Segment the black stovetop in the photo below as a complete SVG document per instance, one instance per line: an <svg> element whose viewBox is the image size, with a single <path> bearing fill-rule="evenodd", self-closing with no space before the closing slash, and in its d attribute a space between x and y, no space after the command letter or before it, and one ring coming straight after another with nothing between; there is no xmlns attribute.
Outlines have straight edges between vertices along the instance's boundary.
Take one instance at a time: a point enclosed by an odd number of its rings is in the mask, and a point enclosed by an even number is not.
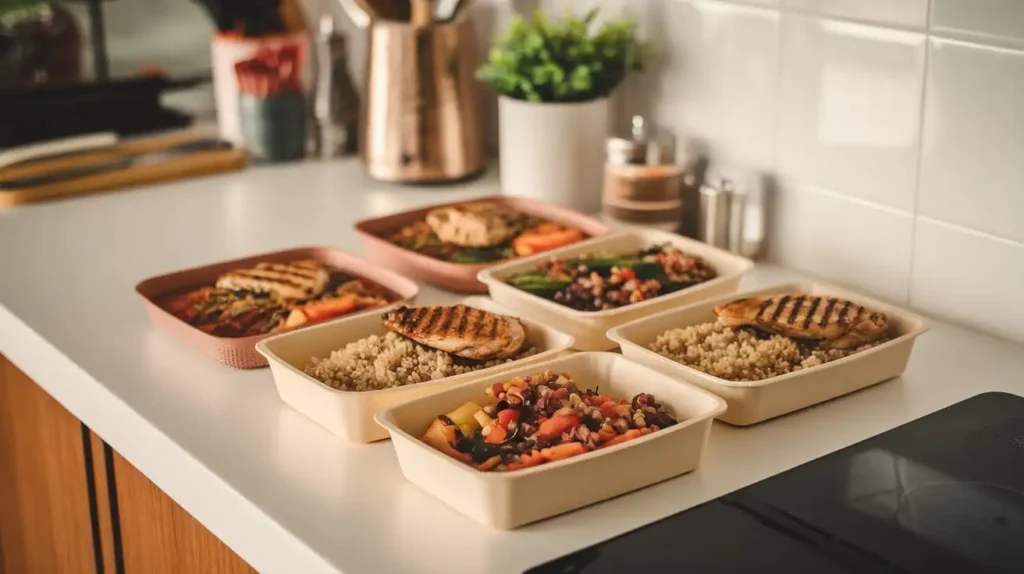
<svg viewBox="0 0 1024 574"><path fill-rule="evenodd" d="M872 573L929 574L939 573L1024 574L1024 397L988 392L695 508L528 571L527 574L577 574L689 572L698 573L784 572L788 574Z"/></svg>

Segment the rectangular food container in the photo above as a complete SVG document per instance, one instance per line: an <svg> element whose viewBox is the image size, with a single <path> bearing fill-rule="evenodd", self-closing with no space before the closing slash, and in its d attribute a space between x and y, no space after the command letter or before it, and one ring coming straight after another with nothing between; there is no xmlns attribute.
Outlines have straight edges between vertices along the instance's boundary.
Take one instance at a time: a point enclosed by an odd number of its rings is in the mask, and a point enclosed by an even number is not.
<svg viewBox="0 0 1024 574"><path fill-rule="evenodd" d="M391 271L373 265L344 251L327 247L302 247L194 268L146 279L136 286L136 291L142 298L151 321L158 327L188 346L226 366L238 369L267 367L267 361L255 350L255 345L272 335L261 335L234 338L211 335L188 324L160 306L159 301L170 295L213 284L220 275L236 269L249 268L263 262L284 262L305 259L317 260L335 269L377 283L397 296L395 304L410 301L418 295L420 289L416 283ZM351 315L359 315L367 310Z"/></svg>
<svg viewBox="0 0 1024 574"><path fill-rule="evenodd" d="M621 345L623 354L631 359L708 390L724 398L730 408L719 418L725 422L741 426L754 424L850 393L898 376L904 372L916 338L928 330L926 321L913 313L869 298L817 282L785 284L702 302L644 318L611 330L609 336ZM732 381L713 376L665 357L646 347L660 335L671 328L682 328L716 320L713 310L717 305L752 296L769 296L787 293L801 293L842 298L886 314L898 335L892 340L877 346L825 364L758 381L746 382Z"/></svg>
<svg viewBox="0 0 1024 574"><path fill-rule="evenodd" d="M492 297L502 305L526 316L541 318L554 324L575 337L575 348L584 351L603 351L615 349L619 345L605 335L609 329L647 315L696 301L735 292L743 275L753 268L754 263L750 260L700 242L667 232L648 229L636 229L590 240L482 270L479 279L488 286ZM672 293L623 307L595 312L579 311L519 289L507 283L514 274L535 269L542 263L553 257L565 259L597 252L605 252L615 255L638 251L658 244L669 244L691 254L703 257L714 267L718 274L715 279Z"/></svg>
<svg viewBox="0 0 1024 574"><path fill-rule="evenodd" d="M694 470L698 467L709 436L712 420L726 409L725 403L718 397L612 353L583 353L569 355L481 378L469 384L385 410L376 416L379 423L390 432L401 470L406 478L456 510L481 523L503 529L510 529L617 496ZM616 399L631 398L641 392L648 393L670 408L679 424L618 445L568 459L510 472L482 472L449 457L422 442L420 438L435 418L469 401L480 402L485 398L484 389L494 383L549 370L570 374L581 388L596 388Z"/></svg>
<svg viewBox="0 0 1024 574"><path fill-rule="evenodd" d="M277 389L283 401L338 436L354 442L366 443L387 438L388 432L373 420L376 412L402 402L438 392L488 374L515 368L519 365L538 362L567 351L572 346L572 337L547 326L524 319L528 342L538 346L538 354L510 363L433 381L382 390L355 392L335 389L304 373L304 368L313 357L324 357L350 343L372 335L383 335L387 333L381 314L371 314L336 321L272 337L258 344L257 349L269 362ZM484 297L469 297L459 302L469 306L504 315L513 315L508 310Z"/></svg>
<svg viewBox="0 0 1024 574"><path fill-rule="evenodd" d="M424 220L428 212L434 209L482 201L490 201L506 205L519 212L543 218L556 223L577 227L590 237L598 237L608 233L608 227L600 221L569 209L525 198L497 195L432 206L356 223L356 231L361 236L367 257L410 277L453 291L468 293L487 293L487 287L477 279L479 272L498 263L464 264L442 261L398 246L386 240L385 236L415 222Z"/></svg>

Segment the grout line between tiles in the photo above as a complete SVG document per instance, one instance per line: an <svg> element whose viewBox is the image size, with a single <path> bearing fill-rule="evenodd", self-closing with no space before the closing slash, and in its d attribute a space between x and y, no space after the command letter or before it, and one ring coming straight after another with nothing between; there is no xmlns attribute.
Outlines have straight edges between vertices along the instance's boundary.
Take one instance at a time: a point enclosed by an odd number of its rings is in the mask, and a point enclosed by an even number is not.
<svg viewBox="0 0 1024 574"><path fill-rule="evenodd" d="M909 211L886 205L842 192L826 188L780 172L778 176L782 187L800 193L813 193L846 201L866 207L895 215L913 218L915 214ZM792 185L787 186L787 182Z"/></svg>
<svg viewBox="0 0 1024 574"><path fill-rule="evenodd" d="M920 26L873 20L833 14L827 12L782 5L768 5L747 0L675 0L673 1L690 3L699 2L723 4L735 6L830 20L872 27L920 34L946 42L950 42L975 47L987 48L1015 53L1024 52L1024 38L1014 38L968 31L945 29L937 30L933 28L934 8L934 0L929 1L924 25Z"/></svg>
<svg viewBox="0 0 1024 574"><path fill-rule="evenodd" d="M932 40L928 38L925 43L925 49L923 61L923 70L920 97L917 156L912 212L916 216L912 218L909 260L905 302L912 305L912 290L918 229L918 209L921 192L925 150L925 123L927 118L926 109L929 80L931 75ZM934 0L929 0L927 7L926 22L931 22Z"/></svg>
<svg viewBox="0 0 1024 574"><path fill-rule="evenodd" d="M1024 242L1004 237L987 232L975 229L959 224L941 220L922 215L916 215L916 219L941 227L960 232L980 238L1000 243L1017 248L1024 249Z"/></svg>
<svg viewBox="0 0 1024 574"><path fill-rule="evenodd" d="M928 34L927 22L924 26L919 26L890 22L885 22L832 14L815 10L782 5L780 0L780 4L771 5L741 0L680 0L686 2L702 1L701 2L724 4L779 12L808 17L813 17L844 22L861 25L922 34Z"/></svg>

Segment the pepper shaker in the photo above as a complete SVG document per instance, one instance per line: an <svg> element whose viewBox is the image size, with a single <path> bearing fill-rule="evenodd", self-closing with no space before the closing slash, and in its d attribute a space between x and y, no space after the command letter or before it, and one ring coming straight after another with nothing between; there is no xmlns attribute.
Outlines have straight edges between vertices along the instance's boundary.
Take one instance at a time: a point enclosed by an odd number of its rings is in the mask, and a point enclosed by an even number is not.
<svg viewBox="0 0 1024 574"><path fill-rule="evenodd" d="M345 155L354 154L357 150L358 135L359 97L348 69L346 40L344 36L335 31L334 22L332 15L323 15L320 20L320 26L316 44L317 66L316 87L313 108L315 138L314 145L316 155L325 159Z"/></svg>

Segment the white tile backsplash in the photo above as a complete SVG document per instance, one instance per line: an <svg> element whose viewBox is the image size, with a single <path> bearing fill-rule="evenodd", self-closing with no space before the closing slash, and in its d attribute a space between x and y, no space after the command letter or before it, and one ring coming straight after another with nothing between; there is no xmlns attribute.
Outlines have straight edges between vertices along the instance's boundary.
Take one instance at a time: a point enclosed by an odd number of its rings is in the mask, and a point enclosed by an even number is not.
<svg viewBox="0 0 1024 574"><path fill-rule="evenodd" d="M784 7L813 12L821 15L847 18L883 24L890 24L923 29L927 26L929 0L781 0Z"/></svg>
<svg viewBox="0 0 1024 574"><path fill-rule="evenodd" d="M775 102L778 85L778 42L779 12L772 10L703 0L689 1L674 0L652 4L658 15L651 18L652 31L660 43L661 61L657 69L660 75L653 95L655 120L681 137L706 141L714 155L727 155L736 161L758 167L769 168L774 158Z"/></svg>
<svg viewBox="0 0 1024 574"><path fill-rule="evenodd" d="M1024 245L994 238L919 217L917 226L910 296L910 304L929 313L1001 335L1024 344Z"/></svg>
<svg viewBox="0 0 1024 574"><path fill-rule="evenodd" d="M1024 3L1020 0L932 0L931 29L936 33L974 39L979 41L992 40L1024 44Z"/></svg>
<svg viewBox="0 0 1024 574"><path fill-rule="evenodd" d="M926 48L925 35L814 17L788 14L783 17L778 167L782 175L901 209L910 210L913 206L918 161L919 129Z"/></svg>
<svg viewBox="0 0 1024 574"><path fill-rule="evenodd" d="M1024 243L1024 53L934 38L929 67L918 212L922 215L958 224Z"/></svg>
<svg viewBox="0 0 1024 574"><path fill-rule="evenodd" d="M713 172L759 180L758 174L783 176L768 210L768 253L774 260L820 277L1024 342L1024 71L1024 0L478 0L470 12L479 33L478 51L482 58L493 34L503 29L514 12L530 13L538 7L556 16L568 8L579 13L600 5L603 18L633 17L655 43L659 55L647 74L632 77L615 97L619 126L633 113L642 113L678 134L682 149L695 140L708 144ZM180 0L135 0L106 4L116 69L128 72L153 62L180 73L207 69L209 25L193 3ZM361 79L364 66L365 33L345 18L337 0L302 0L312 19L332 10L349 39L351 69ZM497 142L493 95L485 89L488 141Z"/></svg>
<svg viewBox="0 0 1024 574"><path fill-rule="evenodd" d="M774 259L781 264L893 301L901 302L906 300L908 286L914 218L909 214L881 207L785 179L771 193L769 203L769 248Z"/></svg>

